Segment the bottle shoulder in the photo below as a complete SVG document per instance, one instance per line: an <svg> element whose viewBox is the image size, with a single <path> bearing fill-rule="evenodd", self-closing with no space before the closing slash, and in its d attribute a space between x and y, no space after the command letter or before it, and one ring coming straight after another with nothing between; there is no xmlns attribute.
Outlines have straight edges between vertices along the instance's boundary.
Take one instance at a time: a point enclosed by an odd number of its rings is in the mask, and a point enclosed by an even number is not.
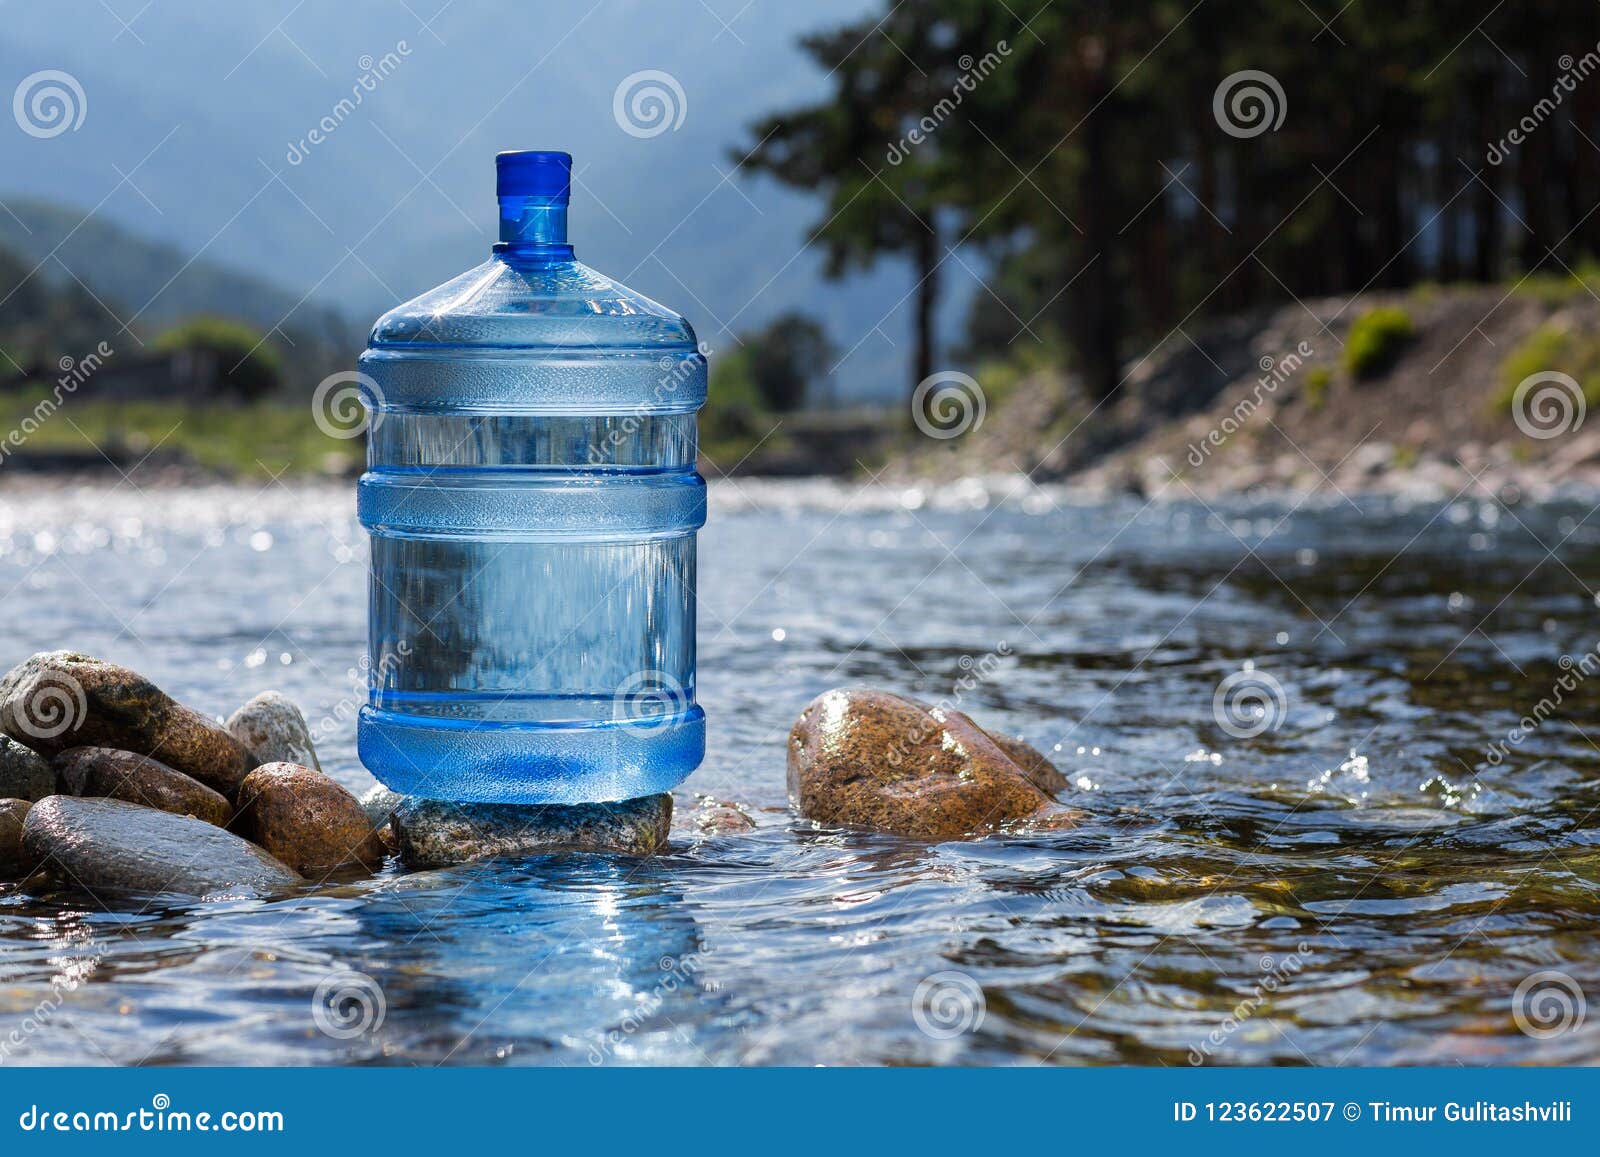
<svg viewBox="0 0 1600 1157"><path fill-rule="evenodd" d="M533 260L498 254L486 262L386 312L376 322L368 339L371 348L409 348L451 346L508 349L694 349L697 341L691 326L680 314L576 260Z"/></svg>

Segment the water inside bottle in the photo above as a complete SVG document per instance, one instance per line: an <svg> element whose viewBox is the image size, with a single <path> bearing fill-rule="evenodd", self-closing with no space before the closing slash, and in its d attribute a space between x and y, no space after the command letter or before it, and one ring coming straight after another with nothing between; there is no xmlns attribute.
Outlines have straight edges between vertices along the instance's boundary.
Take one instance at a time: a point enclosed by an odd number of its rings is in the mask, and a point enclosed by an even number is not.
<svg viewBox="0 0 1600 1157"><path fill-rule="evenodd" d="M444 798L548 802L618 799L671 787L689 773L703 755L703 714L695 703L695 533L704 518L704 485L696 471L695 413L705 396L705 358L683 318L577 262L565 242L565 186L550 181L563 154L511 154L539 158L528 173L500 162L502 239L493 259L381 317L361 363L373 411L359 513L373 539L370 602L371 695L358 732L362 758L391 788Z"/></svg>

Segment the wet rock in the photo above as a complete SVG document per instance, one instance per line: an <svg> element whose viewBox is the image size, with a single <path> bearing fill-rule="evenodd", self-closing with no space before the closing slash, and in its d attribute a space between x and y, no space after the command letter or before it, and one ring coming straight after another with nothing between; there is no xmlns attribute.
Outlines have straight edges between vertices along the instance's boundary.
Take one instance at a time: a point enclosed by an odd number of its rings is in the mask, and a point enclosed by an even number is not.
<svg viewBox="0 0 1600 1157"><path fill-rule="evenodd" d="M1046 756L1024 740L983 728L985 734L1020 768L1032 783L1047 794L1054 795L1068 787L1069 781Z"/></svg>
<svg viewBox="0 0 1600 1157"><path fill-rule="evenodd" d="M39 652L8 672L0 683L0 729L40 754L51 757L72 747L108 747L148 755L230 797L254 763L249 751L226 730L206 716L174 701L148 680L128 668L69 651Z"/></svg>
<svg viewBox="0 0 1600 1157"><path fill-rule="evenodd" d="M360 796L360 803L369 821L374 827L386 851L391 854L398 854L398 843L389 822L391 816L405 797L379 783Z"/></svg>
<svg viewBox="0 0 1600 1157"><path fill-rule="evenodd" d="M359 801L369 821L375 828L387 825L389 818L406 797L378 783L361 796Z"/></svg>
<svg viewBox="0 0 1600 1157"><path fill-rule="evenodd" d="M239 810L232 827L305 876L318 879L342 868L375 868L382 865L386 850L356 797L319 771L280 760L254 769L241 784L238 795Z"/></svg>
<svg viewBox="0 0 1600 1157"><path fill-rule="evenodd" d="M189 815L218 826L226 826L233 810L227 799L212 789L150 757L103 747L72 748L55 757L53 764L62 793L77 796L113 798L180 815Z"/></svg>
<svg viewBox="0 0 1600 1157"><path fill-rule="evenodd" d="M854 826L932 840L970 838L1004 828L1033 830L1072 827L1078 813L1055 802L1048 787L1061 775L1041 754L1017 740L997 740L964 714L928 706L885 691L842 688L824 693L807 706L790 732L788 751L788 792L802 815L828 825Z"/></svg>
<svg viewBox="0 0 1600 1157"><path fill-rule="evenodd" d="M307 723L299 707L285 695L275 691L267 691L254 697L228 719L225 728L255 756L256 765L275 762L287 762L321 771Z"/></svg>
<svg viewBox="0 0 1600 1157"><path fill-rule="evenodd" d="M395 811L390 820L404 863L409 867L436 867L489 858L527 856L559 850L610 852L634 855L648 855L665 846L671 825L672 797L664 793L628 801L567 806L543 805L476 804L408 798Z"/></svg>
<svg viewBox="0 0 1600 1157"><path fill-rule="evenodd" d="M674 808L673 829L674 834L709 837L742 833L756 830L757 824L742 805L707 795L698 795L694 807Z"/></svg>
<svg viewBox="0 0 1600 1157"><path fill-rule="evenodd" d="M26 816L31 807L30 800L8 798L0 800L0 880L16 879L26 875L33 869L32 857L25 853L22 842L22 835Z"/></svg>
<svg viewBox="0 0 1600 1157"><path fill-rule="evenodd" d="M23 828L23 848L43 869L62 881L98 894L125 891L195 895L264 895L301 883L300 877L266 852L238 836L203 821L118 800L55 795L32 806Z"/></svg>
<svg viewBox="0 0 1600 1157"><path fill-rule="evenodd" d="M0 733L0 798L35 801L55 793L55 774L48 761L36 752L7 735Z"/></svg>

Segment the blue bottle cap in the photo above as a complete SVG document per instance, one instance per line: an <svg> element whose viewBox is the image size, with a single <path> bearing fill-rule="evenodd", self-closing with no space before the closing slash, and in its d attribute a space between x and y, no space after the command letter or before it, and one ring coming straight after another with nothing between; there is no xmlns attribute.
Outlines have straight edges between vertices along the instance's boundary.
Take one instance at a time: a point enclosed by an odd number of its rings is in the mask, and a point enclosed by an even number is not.
<svg viewBox="0 0 1600 1157"><path fill-rule="evenodd" d="M496 157L497 181L497 196L514 196L538 198L565 204L570 198L571 154L558 151L521 150L501 152Z"/></svg>

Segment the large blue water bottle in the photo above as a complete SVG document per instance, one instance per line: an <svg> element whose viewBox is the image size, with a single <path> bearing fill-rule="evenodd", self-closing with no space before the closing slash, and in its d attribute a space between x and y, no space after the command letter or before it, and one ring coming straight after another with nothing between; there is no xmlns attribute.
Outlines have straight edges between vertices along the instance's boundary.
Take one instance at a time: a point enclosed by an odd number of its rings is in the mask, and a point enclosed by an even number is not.
<svg viewBox="0 0 1600 1157"><path fill-rule="evenodd" d="M704 714L695 701L695 535L705 518L705 485L696 470L696 413L706 396L706 359L684 318L576 261L566 233L571 157L563 152L505 152L496 157L501 231L490 260L380 317L360 360L361 388L371 410L367 470L359 484L359 517L371 536L369 702L359 720L359 757L380 780L397 791L440 799L561 804L625 799L666 790L686 777L704 757Z"/></svg>

